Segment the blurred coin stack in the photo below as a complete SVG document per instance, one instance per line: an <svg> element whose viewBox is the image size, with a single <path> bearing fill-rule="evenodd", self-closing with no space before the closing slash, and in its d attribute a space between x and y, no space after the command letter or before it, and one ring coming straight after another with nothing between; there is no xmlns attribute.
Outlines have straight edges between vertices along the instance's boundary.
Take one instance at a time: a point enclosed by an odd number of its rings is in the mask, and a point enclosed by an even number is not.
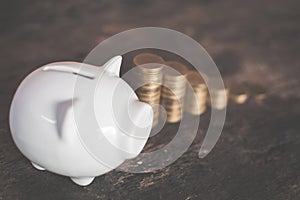
<svg viewBox="0 0 300 200"><path fill-rule="evenodd" d="M244 84L250 96L254 97L257 102L260 102L264 100L267 96L267 90L261 85L253 83L244 82L243 84Z"/></svg>
<svg viewBox="0 0 300 200"><path fill-rule="evenodd" d="M188 71L187 67L183 64L175 61L168 61L164 63L165 65L163 72L164 73L162 90L161 93L161 105L165 108L167 115L167 122L171 123L175 123L180 121L182 116L184 101L185 94L186 90L186 80L185 76Z"/></svg>
<svg viewBox="0 0 300 200"><path fill-rule="evenodd" d="M211 78L207 80L211 82L212 88L209 94L207 103L214 109L219 110L225 109L224 108L227 106L229 97L229 90L226 84L225 84L224 88L219 85L214 84L217 83L216 79L212 78Z"/></svg>
<svg viewBox="0 0 300 200"><path fill-rule="evenodd" d="M258 84L246 82L242 82L244 83L232 84L231 83L230 90L230 98L234 103L239 104L243 104L251 97L252 97L256 100L255 101L259 103L266 98L267 92L267 90L262 86Z"/></svg>
<svg viewBox="0 0 300 200"><path fill-rule="evenodd" d="M234 103L239 104L243 104L248 100L249 96L249 91L248 93L246 86L245 88L245 84L231 84L230 89L230 98Z"/></svg>
<svg viewBox="0 0 300 200"><path fill-rule="evenodd" d="M186 93L185 104L185 111L190 114L195 115L199 115L203 114L206 110L207 100L208 91L205 82L203 78L198 71L189 71L186 76L187 80L190 85L191 86L187 87Z"/></svg>
<svg viewBox="0 0 300 200"><path fill-rule="evenodd" d="M136 70L136 77L137 81L142 86L137 89L136 93L140 101L142 101L151 105L153 109L153 127L158 123L159 117L159 106L161 93L162 75L163 64L164 62L163 58L157 55L149 53L142 53L135 56L133 60L134 64L139 67Z"/></svg>

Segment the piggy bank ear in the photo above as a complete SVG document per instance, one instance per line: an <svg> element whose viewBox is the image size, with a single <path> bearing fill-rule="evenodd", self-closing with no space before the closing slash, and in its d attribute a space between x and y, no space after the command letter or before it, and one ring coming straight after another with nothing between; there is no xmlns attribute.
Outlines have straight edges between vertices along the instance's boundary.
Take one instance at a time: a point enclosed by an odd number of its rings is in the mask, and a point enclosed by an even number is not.
<svg viewBox="0 0 300 200"><path fill-rule="evenodd" d="M109 73L113 75L114 76L118 76L119 78L121 64L122 62L122 56L116 56L112 58L103 65L104 69L104 71Z"/></svg>

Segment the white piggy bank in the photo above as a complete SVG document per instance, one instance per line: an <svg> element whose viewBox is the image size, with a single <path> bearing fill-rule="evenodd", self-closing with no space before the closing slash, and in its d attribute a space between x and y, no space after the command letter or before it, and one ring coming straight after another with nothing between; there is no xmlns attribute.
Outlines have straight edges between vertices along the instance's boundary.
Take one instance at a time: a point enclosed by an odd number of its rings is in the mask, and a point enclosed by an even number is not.
<svg viewBox="0 0 300 200"><path fill-rule="evenodd" d="M46 170L69 177L76 183L83 186L91 183L95 177L114 169L127 159L135 157L140 153L148 138L151 130L153 114L151 106L139 101L133 90L119 76L122 57L117 55L101 67L73 62L62 62L49 64L39 68L26 77L17 90L12 102L10 112L10 126L13 139L19 149L32 163L34 167L40 170Z"/></svg>

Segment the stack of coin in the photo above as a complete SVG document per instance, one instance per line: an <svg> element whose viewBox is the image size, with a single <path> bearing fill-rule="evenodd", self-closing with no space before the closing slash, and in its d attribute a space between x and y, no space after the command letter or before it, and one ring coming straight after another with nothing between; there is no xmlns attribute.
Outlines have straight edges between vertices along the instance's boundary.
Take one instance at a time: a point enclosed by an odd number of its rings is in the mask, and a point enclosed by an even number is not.
<svg viewBox="0 0 300 200"><path fill-rule="evenodd" d="M175 123L181 120L183 109L185 93L186 85L186 80L185 76L188 71L187 67L183 64L178 62L173 61L169 61L164 63L166 65L164 68L164 81L162 89L161 99L161 103L164 108L165 108L167 115L167 122L171 123ZM169 69L172 68L174 69Z"/></svg>
<svg viewBox="0 0 300 200"><path fill-rule="evenodd" d="M207 88L205 82L203 78L200 74L199 72L192 70L194 71L189 71L186 76L187 79L191 87L187 87L186 93L185 104L185 111L190 114L195 115L199 115L205 112L206 111L207 97L208 93Z"/></svg>
<svg viewBox="0 0 300 200"><path fill-rule="evenodd" d="M158 124L159 116L159 106L161 93L162 75L163 64L164 62L163 58L157 55L149 53L141 53L134 57L133 62L137 66L136 73L136 78L137 82L141 85L136 91L139 100L149 104L152 106L154 114L153 123L153 127Z"/></svg>
<svg viewBox="0 0 300 200"><path fill-rule="evenodd" d="M211 78L207 80L211 83L212 88L209 92L208 101L207 101L208 103L213 109L220 110L224 109L227 106L229 97L229 90L226 84L225 84L224 88L220 88L220 86L215 84L217 82L213 79L215 78Z"/></svg>

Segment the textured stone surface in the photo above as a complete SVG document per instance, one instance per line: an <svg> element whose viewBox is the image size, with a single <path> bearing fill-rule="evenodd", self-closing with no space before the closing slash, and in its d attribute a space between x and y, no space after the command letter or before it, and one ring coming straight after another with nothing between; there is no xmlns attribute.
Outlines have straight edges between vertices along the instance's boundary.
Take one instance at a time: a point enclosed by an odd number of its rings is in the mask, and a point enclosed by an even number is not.
<svg viewBox="0 0 300 200"><path fill-rule="evenodd" d="M212 199L216 200L233 199L243 200L264 199L280 200L285 199L298 199L300 195L300 129L299 125L300 113L299 64L300 40L300 1L240 1L236 0L222 1L162 1L156 0L100 1L66 0L54 2L31 1L6 1L1 3L0 21L1 25L0 34L1 63L0 70L0 199ZM203 160L197 158L201 133L205 131L209 118L209 112L204 115L200 122L199 135L196 141L182 157L170 166L155 173L143 174L132 174L114 171L95 179L94 184L83 188L75 185L67 178L47 172L36 171L17 149L11 138L8 123L8 110L13 94L21 80L31 71L37 67L50 62L64 60L73 60L82 61L89 51L99 42L123 30L144 26L160 26L174 29L186 33L202 44L212 56L226 80L258 82L268 88L269 94L265 102L258 105L253 99L243 105L229 105L223 133L214 150ZM157 148L169 139L163 136L151 139L146 149ZM169 133L176 130L176 125L169 125L164 132Z"/></svg>

